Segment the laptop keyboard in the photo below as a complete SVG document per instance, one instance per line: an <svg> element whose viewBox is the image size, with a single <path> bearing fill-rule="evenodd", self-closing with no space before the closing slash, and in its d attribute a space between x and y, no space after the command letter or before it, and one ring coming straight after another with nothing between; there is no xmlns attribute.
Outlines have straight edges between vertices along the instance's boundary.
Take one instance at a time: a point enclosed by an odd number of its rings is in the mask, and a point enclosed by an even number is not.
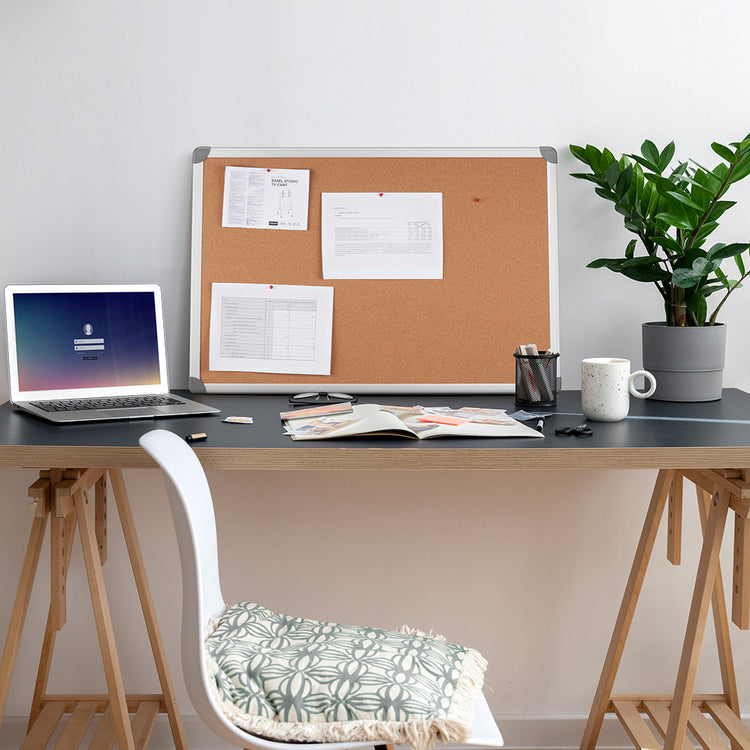
<svg viewBox="0 0 750 750"><path fill-rule="evenodd" d="M35 405L47 412L93 410L178 405L184 402L170 395L144 395L142 396L89 398L85 399L70 399L35 402Z"/></svg>

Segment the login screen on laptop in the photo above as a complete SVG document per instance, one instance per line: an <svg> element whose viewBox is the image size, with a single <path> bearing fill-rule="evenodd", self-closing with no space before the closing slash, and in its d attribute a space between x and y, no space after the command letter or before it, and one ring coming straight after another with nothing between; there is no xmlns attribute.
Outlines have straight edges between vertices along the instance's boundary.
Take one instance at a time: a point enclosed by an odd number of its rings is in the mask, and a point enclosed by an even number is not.
<svg viewBox="0 0 750 750"><path fill-rule="evenodd" d="M14 299L19 384L21 391L35 391L158 384L160 380L156 315L153 292L125 292L16 294Z"/></svg>

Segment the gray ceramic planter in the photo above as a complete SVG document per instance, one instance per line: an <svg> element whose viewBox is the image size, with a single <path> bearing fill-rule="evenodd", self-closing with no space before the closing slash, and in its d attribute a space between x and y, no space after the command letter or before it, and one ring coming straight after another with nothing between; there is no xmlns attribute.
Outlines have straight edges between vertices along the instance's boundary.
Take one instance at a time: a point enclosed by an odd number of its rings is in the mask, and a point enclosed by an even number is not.
<svg viewBox="0 0 750 750"><path fill-rule="evenodd" d="M664 323L652 322L642 324L643 367L656 377L657 387L652 399L664 401L695 402L719 400L721 396L726 343L726 326L722 324L700 327L668 326Z"/></svg>

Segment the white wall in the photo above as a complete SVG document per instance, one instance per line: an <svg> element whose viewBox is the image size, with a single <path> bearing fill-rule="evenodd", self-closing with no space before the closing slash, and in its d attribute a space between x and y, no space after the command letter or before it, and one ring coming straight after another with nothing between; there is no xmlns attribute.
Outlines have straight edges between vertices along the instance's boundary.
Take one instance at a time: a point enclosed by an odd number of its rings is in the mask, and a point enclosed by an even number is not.
<svg viewBox="0 0 750 750"><path fill-rule="evenodd" d="M165 288L171 372L178 386L187 383L190 154L197 145L312 146L482 146L551 145L559 149L559 227L562 373L566 387L577 388L579 360L586 355L626 356L640 366L640 322L661 316L658 294L603 270L584 269L590 259L619 252L627 240L619 219L586 185L567 176L575 167L566 145L591 142L620 152L636 150L646 136L663 145L675 138L679 156L714 163L709 142L739 140L750 127L750 100L746 95L746 37L750 7L739 0L700 0L536 2L380 0L376 3L233 0L107 0L5 0L0 5L0 282L158 280ZM590 704L653 476L650 472L491 473L289 474L214 474L221 534L235 558L223 558L227 596L256 598L280 609L345 620L431 627L482 649L490 660L489 699L498 716L582 717ZM622 690L670 691L690 588L692 557L676 572L662 560L663 540L621 673ZM179 592L175 542L156 472L127 473L183 710L191 711L182 687L177 644ZM154 688L134 597L113 527L110 578L129 690ZM0 527L0 632L5 632L29 517L23 499L33 472L7 469L2 475L9 521ZM102 686L90 619L64 633L52 687L69 691ZM742 291L726 308L729 342L725 386L750 388L750 353L742 335L750 298ZM42 629L34 625L24 640L7 715L26 714ZM725 223L717 239L747 240L750 184L733 189L741 205ZM711 650L700 677L703 691L719 688ZM44 570L29 610L31 619L44 619ZM83 566L77 556L72 567L71 610L86 594L72 582ZM750 655L748 638L736 637L739 664ZM686 535L698 537L696 517L690 508ZM739 670L745 697L750 693L746 670ZM3 372L0 395L8 395Z"/></svg>

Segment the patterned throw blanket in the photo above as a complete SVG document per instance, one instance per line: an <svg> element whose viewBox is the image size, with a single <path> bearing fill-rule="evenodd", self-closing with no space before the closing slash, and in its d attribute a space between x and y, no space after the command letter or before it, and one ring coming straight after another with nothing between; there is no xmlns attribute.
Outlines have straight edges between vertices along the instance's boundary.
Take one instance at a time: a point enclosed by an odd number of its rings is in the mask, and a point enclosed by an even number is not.
<svg viewBox="0 0 750 750"><path fill-rule="evenodd" d="M486 662L478 652L417 631L395 631L317 621L277 614L259 605L245 602L230 607L219 619L205 644L209 676L215 699L230 722L251 733L274 739L300 742L379 741L391 743L409 742L417 750L428 750L438 741L462 741L470 737L476 697L481 689Z"/></svg>

